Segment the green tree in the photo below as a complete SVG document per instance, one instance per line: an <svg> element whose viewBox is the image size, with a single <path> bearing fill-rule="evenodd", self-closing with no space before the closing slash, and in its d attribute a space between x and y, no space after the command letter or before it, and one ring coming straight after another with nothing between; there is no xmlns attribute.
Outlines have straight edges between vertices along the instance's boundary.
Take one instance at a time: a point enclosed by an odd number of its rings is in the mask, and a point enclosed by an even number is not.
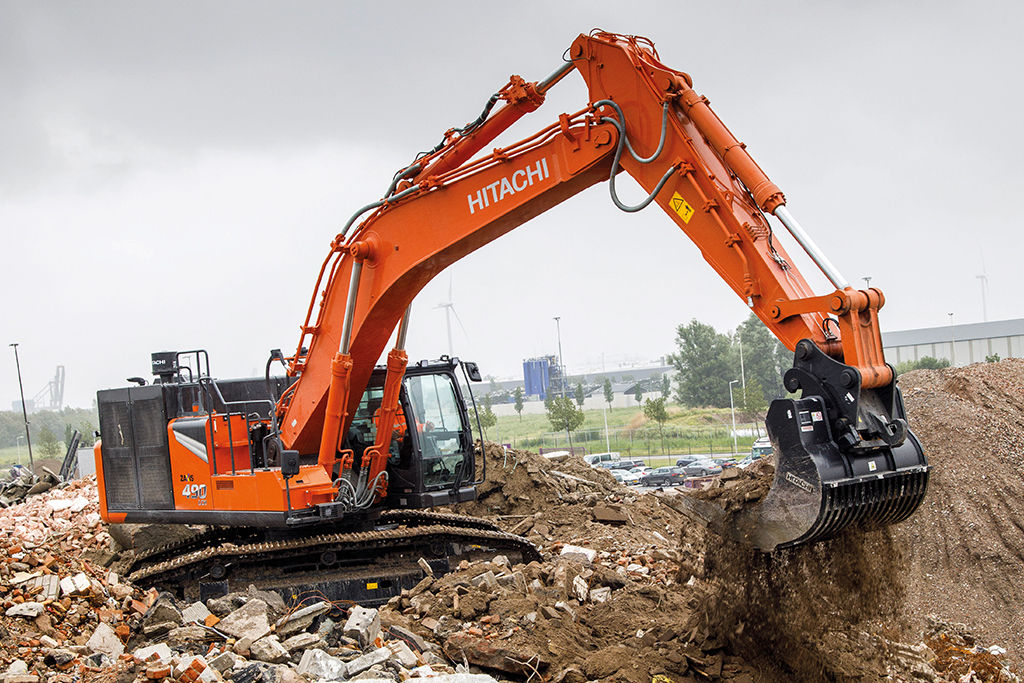
<svg viewBox="0 0 1024 683"><path fill-rule="evenodd" d="M634 388L634 396L639 406L642 402L643 390L641 383L637 382Z"/></svg>
<svg viewBox="0 0 1024 683"><path fill-rule="evenodd" d="M582 425L584 420L584 412L577 407L571 397L563 397L555 396L549 398L547 416L554 430L572 432Z"/></svg>
<svg viewBox="0 0 1024 683"><path fill-rule="evenodd" d="M54 433L47 427L43 427L38 434L39 447L44 456L54 458L60 454L60 445Z"/></svg>
<svg viewBox="0 0 1024 683"><path fill-rule="evenodd" d="M483 399L483 410L479 415L480 425L484 433L484 438L486 438L486 430L496 425L497 419L492 409L492 403L489 395L485 395Z"/></svg>
<svg viewBox="0 0 1024 683"><path fill-rule="evenodd" d="M907 361L897 364L896 369L897 374L901 374L915 370L924 369L932 370L946 368L950 366L950 361L946 359L939 359L929 356L925 356L915 361Z"/></svg>
<svg viewBox="0 0 1024 683"><path fill-rule="evenodd" d="M582 408L583 404L585 400L585 396L584 389L582 383L578 382L576 385L574 398L578 406Z"/></svg>
<svg viewBox="0 0 1024 683"><path fill-rule="evenodd" d="M644 415L649 419L657 422L662 446L663 455L665 451L665 443L663 431L663 424L667 421L668 417L666 406L666 397L662 397L655 399L648 399L644 401L643 408Z"/></svg>
<svg viewBox="0 0 1024 683"><path fill-rule="evenodd" d="M986 363L998 363L1000 360L1000 355L997 353L995 353L990 355L986 355L985 359Z"/></svg>
<svg viewBox="0 0 1024 683"><path fill-rule="evenodd" d="M671 383L667 374L662 374L661 379L661 392L662 398L667 400L670 394L671 390Z"/></svg>
<svg viewBox="0 0 1024 683"><path fill-rule="evenodd" d="M745 398L746 412L758 419L762 419L766 415L768 404L760 383L756 377L750 377L747 382Z"/></svg>
<svg viewBox="0 0 1024 683"><path fill-rule="evenodd" d="M692 318L689 324L678 326L676 336L677 352L668 356L669 360L677 372L676 398L682 404L694 407L710 406L729 407L728 385L734 374L731 353L731 342L728 336L719 333L711 326Z"/></svg>
<svg viewBox="0 0 1024 683"><path fill-rule="evenodd" d="M605 378L603 385L603 391L604 399L610 408L612 403L614 399L614 394L611 380L609 378Z"/></svg>
<svg viewBox="0 0 1024 683"><path fill-rule="evenodd" d="M513 390L514 408L518 415L520 422L524 406L524 392L523 388L518 386Z"/></svg>
<svg viewBox="0 0 1024 683"><path fill-rule="evenodd" d="M792 365L792 355L775 337L756 315L752 314L738 326L735 334L737 341L742 343L743 359L743 368L748 384L751 378L757 378L766 399L771 399L784 395L785 391L782 382L782 373ZM738 355L739 349L737 344L733 375L738 373L740 365Z"/></svg>

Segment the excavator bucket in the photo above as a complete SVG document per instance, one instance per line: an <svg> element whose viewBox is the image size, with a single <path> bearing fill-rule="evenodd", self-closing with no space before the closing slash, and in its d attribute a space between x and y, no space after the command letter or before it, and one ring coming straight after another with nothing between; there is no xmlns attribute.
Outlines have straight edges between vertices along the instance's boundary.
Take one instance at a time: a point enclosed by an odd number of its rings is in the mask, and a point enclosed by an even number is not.
<svg viewBox="0 0 1024 683"><path fill-rule="evenodd" d="M903 444L894 448L886 447L862 456L844 454L832 439L822 406L815 399L789 400L773 401L766 421L775 452L775 473L771 490L758 506L740 518L734 531L744 540L760 550L767 551L826 539L854 524L870 528L899 522L907 518L917 509L925 494L929 472L920 443L909 430Z"/></svg>
<svg viewBox="0 0 1024 683"><path fill-rule="evenodd" d="M909 517L921 503L927 488L929 468L920 443L907 426L901 398L895 384L882 390L861 390L858 382L841 386L828 378L840 376L841 363L805 350L806 363L798 360L786 376L787 389L804 393L801 399L779 399L772 402L765 422L775 453L775 473L771 489L759 505L738 516L732 535L764 551L824 540L853 525L871 528L899 522Z"/></svg>

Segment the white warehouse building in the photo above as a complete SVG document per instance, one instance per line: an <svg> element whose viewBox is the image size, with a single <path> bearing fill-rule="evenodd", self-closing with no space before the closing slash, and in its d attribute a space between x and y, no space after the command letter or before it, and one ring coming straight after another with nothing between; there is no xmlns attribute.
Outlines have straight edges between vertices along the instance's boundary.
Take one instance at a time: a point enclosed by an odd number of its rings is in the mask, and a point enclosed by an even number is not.
<svg viewBox="0 0 1024 683"><path fill-rule="evenodd" d="M919 360L926 356L948 360L957 367L984 361L989 357L996 355L1000 358L1024 358L1024 318L1017 319L888 332L883 332L882 341L886 360L895 365L902 362Z"/></svg>

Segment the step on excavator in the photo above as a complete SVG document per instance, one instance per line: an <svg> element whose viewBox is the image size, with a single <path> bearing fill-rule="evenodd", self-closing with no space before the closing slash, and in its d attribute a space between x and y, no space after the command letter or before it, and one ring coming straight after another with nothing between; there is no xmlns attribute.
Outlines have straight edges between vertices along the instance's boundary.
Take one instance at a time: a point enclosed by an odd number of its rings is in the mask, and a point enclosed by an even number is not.
<svg viewBox="0 0 1024 683"><path fill-rule="evenodd" d="M776 454L775 478L767 498L736 521L730 533L764 552L825 539L852 525L885 525L907 519L925 496L929 469L921 445L909 429L894 370L884 359L878 317L885 300L879 288L853 289L788 209L785 197L695 90L690 76L663 65L650 39L597 31L576 38L551 76L534 83L515 75L488 99L481 114L396 172L382 198L357 210L333 240L322 264L294 354L271 351L264 378L214 380L205 350L153 353L154 382L132 377L133 386L97 392L102 437L95 448L102 517L110 523L207 524L199 537L139 553L132 559L130 578L205 599L252 583L293 596L308 590L368 603L382 602L422 577L421 558L437 573L475 555L503 553L518 561L538 557L534 545L483 520L429 510L473 499L485 466L474 450L471 385L481 377L475 364L448 357L410 364L404 348L413 298L447 266L592 185L606 181L613 205L630 213L655 204L700 250L705 260L795 356L783 385L798 397L773 400L765 422ZM548 91L574 71L588 86L589 103L522 140L486 153L481 151L512 124L541 106ZM791 235L836 290L816 296L777 237L779 226ZM627 172L649 194L640 204L626 205L614 185L619 171ZM284 375L270 375L272 365L281 363ZM377 366L394 334L396 342Z"/></svg>

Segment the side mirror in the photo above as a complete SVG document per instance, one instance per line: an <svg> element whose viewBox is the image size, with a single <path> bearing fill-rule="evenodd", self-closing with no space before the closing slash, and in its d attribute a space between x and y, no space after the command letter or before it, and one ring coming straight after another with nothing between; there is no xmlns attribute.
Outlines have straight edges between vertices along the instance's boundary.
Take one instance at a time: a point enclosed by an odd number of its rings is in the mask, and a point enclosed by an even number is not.
<svg viewBox="0 0 1024 683"><path fill-rule="evenodd" d="M482 376L477 363L469 361L464 361L463 365L468 376L471 381L478 382L482 381Z"/></svg>
<svg viewBox="0 0 1024 683"><path fill-rule="evenodd" d="M285 450L281 452L281 473L285 478L289 478L298 474L300 470L300 466L299 451Z"/></svg>

